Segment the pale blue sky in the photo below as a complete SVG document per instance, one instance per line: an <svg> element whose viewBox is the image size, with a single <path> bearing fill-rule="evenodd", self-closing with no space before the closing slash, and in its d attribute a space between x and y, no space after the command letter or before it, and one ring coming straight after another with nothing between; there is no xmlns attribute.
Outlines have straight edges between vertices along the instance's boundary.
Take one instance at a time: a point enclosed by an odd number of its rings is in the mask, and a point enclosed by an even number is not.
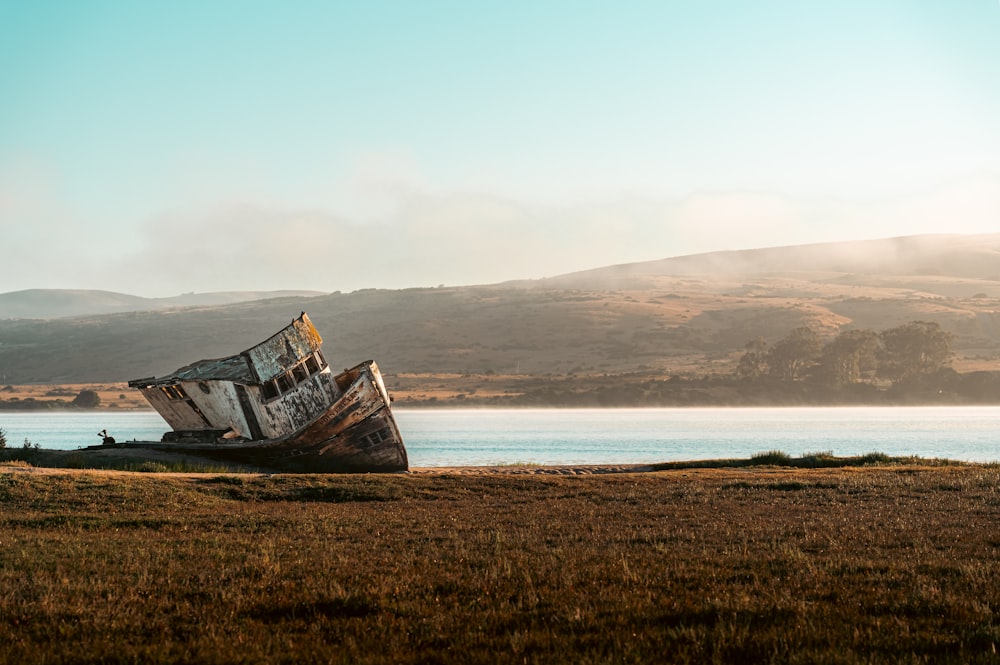
<svg viewBox="0 0 1000 665"><path fill-rule="evenodd" d="M0 0L0 292L29 288L99 288L155 296L189 291L302 288L324 291L493 282L705 251L940 232L1000 233L1000 4L995 0L620 2L555 1L173 2Z"/></svg>

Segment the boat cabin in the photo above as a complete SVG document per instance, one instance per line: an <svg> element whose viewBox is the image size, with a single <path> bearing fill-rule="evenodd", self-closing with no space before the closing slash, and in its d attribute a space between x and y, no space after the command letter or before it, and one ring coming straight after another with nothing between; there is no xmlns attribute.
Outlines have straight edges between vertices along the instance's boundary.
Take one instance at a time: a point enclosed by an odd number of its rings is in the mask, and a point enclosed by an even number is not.
<svg viewBox="0 0 1000 665"><path fill-rule="evenodd" d="M130 381L129 386L138 389L174 431L164 434L164 441L214 441L220 438L246 440L270 440L292 435L323 413L343 394L347 386L339 386L321 351L322 339L304 311L299 317L270 338L234 356L196 362L163 377L152 377Z"/></svg>

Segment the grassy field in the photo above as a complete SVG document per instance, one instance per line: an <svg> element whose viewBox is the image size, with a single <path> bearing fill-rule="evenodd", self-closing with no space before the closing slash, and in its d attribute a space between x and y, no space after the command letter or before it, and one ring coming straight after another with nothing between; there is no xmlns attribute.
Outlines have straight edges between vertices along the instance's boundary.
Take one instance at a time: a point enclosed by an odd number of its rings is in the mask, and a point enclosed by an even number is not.
<svg viewBox="0 0 1000 665"><path fill-rule="evenodd" d="M796 469L771 467L673 470L648 473L576 475L460 473L324 476L195 475L43 470L14 465L0 471L0 661L13 663L260 662L548 663L660 662L895 663L996 663L1000 655L1000 468L975 466Z"/></svg>

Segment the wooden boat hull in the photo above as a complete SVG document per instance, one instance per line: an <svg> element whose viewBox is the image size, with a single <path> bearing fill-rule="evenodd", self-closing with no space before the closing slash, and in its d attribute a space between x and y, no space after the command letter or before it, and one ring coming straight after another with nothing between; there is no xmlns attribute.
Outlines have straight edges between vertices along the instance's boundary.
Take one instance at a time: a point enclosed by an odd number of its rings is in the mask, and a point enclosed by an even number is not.
<svg viewBox="0 0 1000 665"><path fill-rule="evenodd" d="M343 394L323 413L298 431L286 436L270 440L199 443L135 443L130 446L180 453L280 472L313 473L399 472L408 470L408 460L403 441L390 409L390 401L376 364L368 361L337 376L338 383L347 386Z"/></svg>

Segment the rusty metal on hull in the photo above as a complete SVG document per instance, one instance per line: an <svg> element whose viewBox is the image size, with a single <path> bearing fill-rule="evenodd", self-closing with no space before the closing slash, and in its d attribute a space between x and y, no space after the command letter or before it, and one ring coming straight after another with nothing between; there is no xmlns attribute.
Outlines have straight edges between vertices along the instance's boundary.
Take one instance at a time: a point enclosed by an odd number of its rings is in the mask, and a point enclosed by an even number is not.
<svg viewBox="0 0 1000 665"><path fill-rule="evenodd" d="M370 360L334 376L320 352L322 340L304 312L286 328L252 348L232 357L196 362L161 378L136 379L128 384L139 389L173 429L158 443L129 444L136 446L234 462L277 471L330 473L339 472L405 471L409 467L405 447L390 408L390 400L377 365Z"/></svg>

